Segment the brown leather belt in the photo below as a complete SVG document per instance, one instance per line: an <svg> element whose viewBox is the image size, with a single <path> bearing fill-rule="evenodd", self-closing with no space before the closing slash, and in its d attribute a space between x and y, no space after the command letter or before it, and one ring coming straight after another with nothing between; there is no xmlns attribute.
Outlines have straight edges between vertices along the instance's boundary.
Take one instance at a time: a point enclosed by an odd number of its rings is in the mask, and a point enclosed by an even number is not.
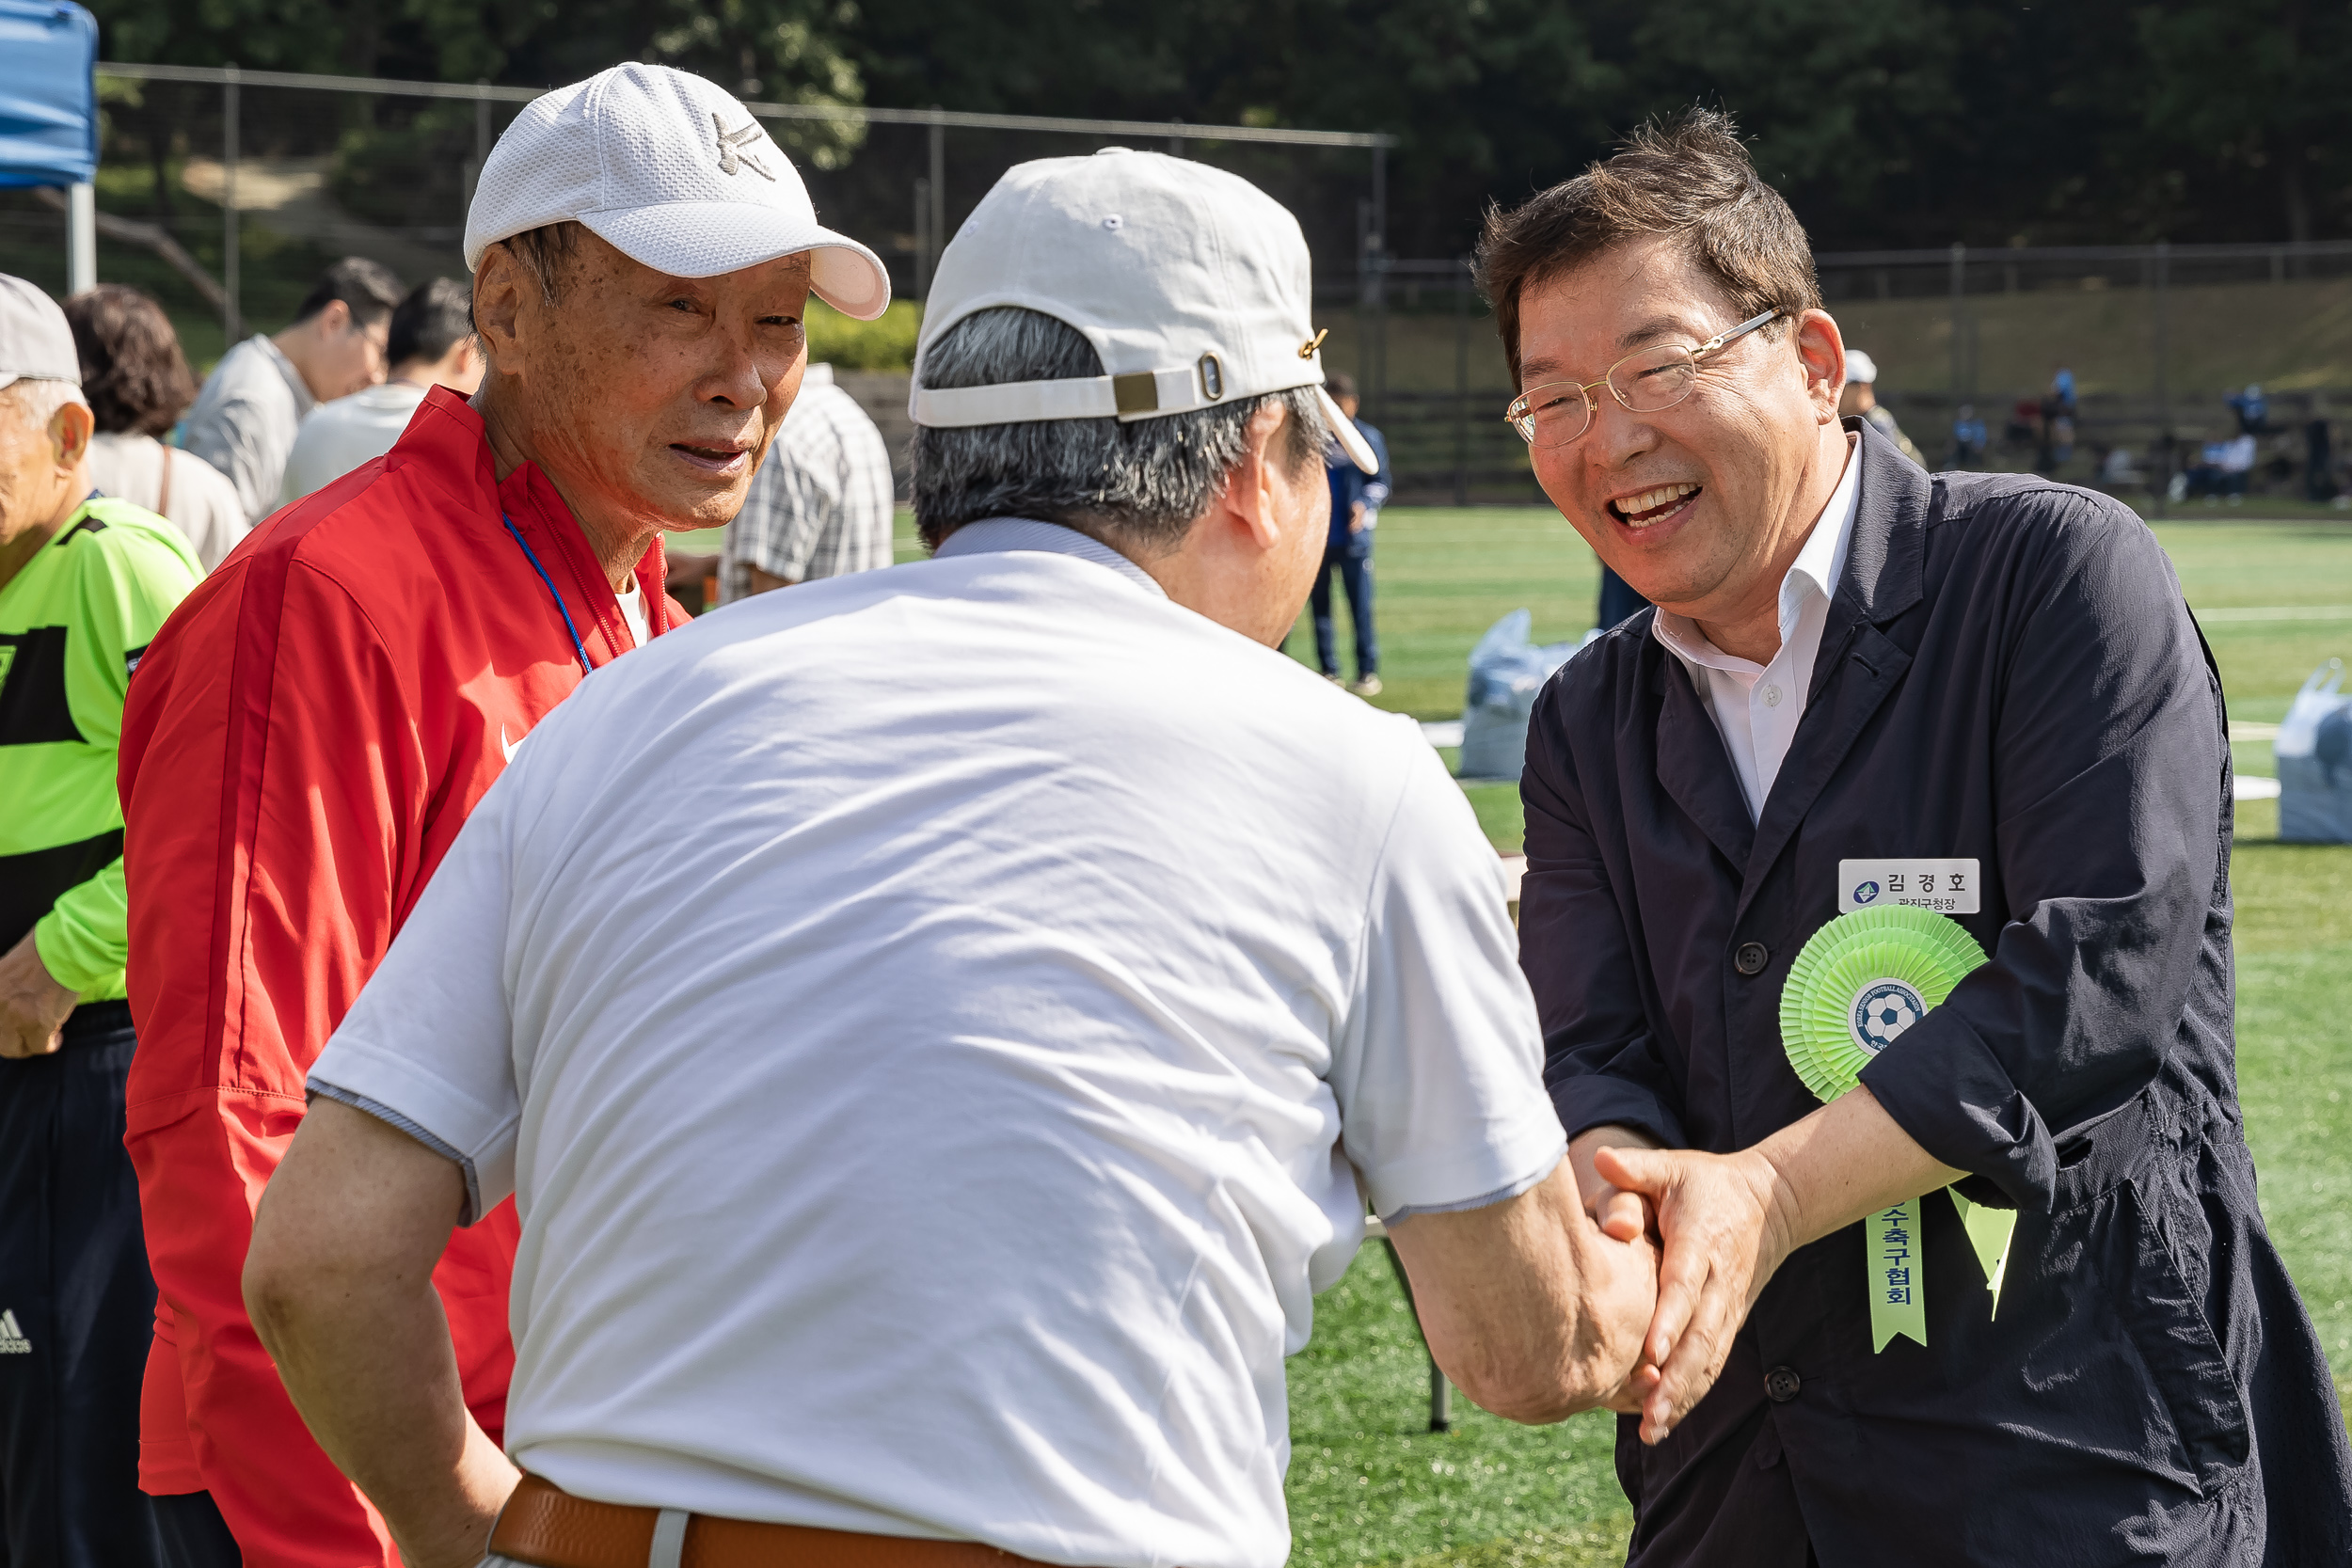
<svg viewBox="0 0 2352 1568"><path fill-rule="evenodd" d="M526 1473L497 1522L488 1544L492 1555L538 1568L1019 1568L1028 1560L979 1544L888 1537L604 1503L573 1496L542 1478Z"/></svg>

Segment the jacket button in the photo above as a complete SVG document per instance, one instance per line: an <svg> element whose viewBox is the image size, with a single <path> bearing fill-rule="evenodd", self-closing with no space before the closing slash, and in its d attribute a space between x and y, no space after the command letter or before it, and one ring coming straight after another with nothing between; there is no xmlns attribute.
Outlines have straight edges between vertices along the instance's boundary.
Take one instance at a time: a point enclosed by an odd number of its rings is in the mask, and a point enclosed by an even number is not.
<svg viewBox="0 0 2352 1568"><path fill-rule="evenodd" d="M1765 1389L1769 1399L1775 1403L1787 1403L1796 1399L1801 1391L1802 1385L1800 1376L1793 1369L1783 1366L1772 1369L1765 1376Z"/></svg>
<svg viewBox="0 0 2352 1568"><path fill-rule="evenodd" d="M1750 942L1740 945L1735 956L1735 966L1739 974L1752 976L1762 973L1769 964L1770 952L1761 942Z"/></svg>

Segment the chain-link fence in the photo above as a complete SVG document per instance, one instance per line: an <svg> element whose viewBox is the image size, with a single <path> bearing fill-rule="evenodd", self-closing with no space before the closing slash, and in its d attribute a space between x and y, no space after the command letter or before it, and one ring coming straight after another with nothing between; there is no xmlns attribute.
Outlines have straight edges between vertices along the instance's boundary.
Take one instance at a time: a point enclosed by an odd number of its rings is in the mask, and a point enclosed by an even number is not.
<svg viewBox="0 0 2352 1568"><path fill-rule="evenodd" d="M2262 448L2249 485L2324 495L2340 489L2331 411L2352 389L2352 243L2263 245L1970 249L1823 254L1817 259L1825 295L1851 345L1867 349L1882 367L1878 391L1933 464L1955 457L2158 492L2247 424L2224 395L2261 383L2266 413L2252 423ZM1524 449L1500 417L1513 388L1466 259L1402 260L1384 252L1386 137L1353 133L752 104L797 162L825 219L872 245L890 265L900 299L919 302L946 238L1009 165L1116 143L1161 148L1245 175L1297 214L1315 254L1317 325L1331 327L1325 361L1359 381L1367 418L1387 433L1402 500L1460 503L1536 499ZM485 84L392 82L218 69L102 64L99 276L145 287L166 302L199 368L246 332L280 326L326 262L352 252L382 260L407 279L461 275L463 217L482 159L533 90ZM871 330L818 316L812 346L851 372L895 440L903 434L901 376L914 339L914 303ZM63 292L65 213L56 192L0 192L0 267ZM2066 426L2048 408L2061 369L2077 388ZM1958 454L1954 431L1985 425L1984 451Z"/></svg>
<svg viewBox="0 0 2352 1568"><path fill-rule="evenodd" d="M101 64L102 154L99 185L101 277L148 286L167 302L198 361L208 361L243 332L278 327L325 263L344 253L369 254L413 281L435 274L463 276L462 230L473 182L496 137L536 90L486 84L420 83L145 64ZM825 221L867 242L889 264L898 296L919 301L946 238L1009 164L1119 144L1157 148L1228 168L1262 186L1298 215L1316 258L1319 308L1352 310L1362 305L1385 228L1385 135L1257 126L1209 126L758 103L748 105L793 156ZM63 291L63 214L54 196L24 191L0 198L0 264Z"/></svg>

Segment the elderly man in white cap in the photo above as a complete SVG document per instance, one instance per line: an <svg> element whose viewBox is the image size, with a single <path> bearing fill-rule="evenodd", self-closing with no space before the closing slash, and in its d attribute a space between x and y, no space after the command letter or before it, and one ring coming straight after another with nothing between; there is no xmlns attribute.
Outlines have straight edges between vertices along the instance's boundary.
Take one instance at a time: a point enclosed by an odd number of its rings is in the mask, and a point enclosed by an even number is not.
<svg viewBox="0 0 2352 1568"><path fill-rule="evenodd" d="M1892 440L1906 458L1924 467L1924 462L1916 447L1901 430L1892 412L1877 400L1874 384L1879 374L1873 359L1862 350L1849 348L1846 353L1846 381L1840 394L1838 408L1839 417L1861 417Z"/></svg>
<svg viewBox="0 0 2352 1568"><path fill-rule="evenodd" d="M628 64L533 102L506 131L481 173L465 245L487 373L472 401L432 388L392 450L276 515L175 614L148 653L126 712L121 777L127 821L131 1001L141 1026L128 1131L161 1303L144 1406L142 1484L181 1525L189 1563L390 1565L397 1558L383 1521L334 1464L369 1476L326 1423L327 1452L310 1439L247 1316L239 1286L255 1204L306 1111L304 1076L485 794L582 678L683 619L665 599L660 531L708 527L731 517L801 380L809 293L864 318L886 306L887 277L870 251L819 226L794 169L739 103L705 80L664 68ZM480 1433L501 1431L511 1365L507 1293L516 1235L514 1210L493 1198L480 1223L440 1241L387 1296L444 1320L445 1388Z"/></svg>
<svg viewBox="0 0 2352 1568"><path fill-rule="evenodd" d="M1366 1202L1390 1224L1438 1361L1475 1399L1518 1420L1545 1421L1646 1388L1633 1352L1655 1290L1647 1246L1605 1239L1577 1204L1495 859L1459 792L1409 724L1357 703L1278 653L1325 548L1331 414L1310 316L1310 255L1292 215L1244 181L1194 162L1116 150L1014 167L943 257L917 359L916 510L935 559L758 597L630 661L553 715L469 827L309 1081L320 1100L261 1208L246 1290L295 1398L423 1568L492 1558L546 1567L989 1562L1276 1568L1287 1555L1285 1358L1364 1234ZM523 1220L513 1302L517 1361L502 1454L469 1422L422 1274L448 1236L513 1192Z"/></svg>

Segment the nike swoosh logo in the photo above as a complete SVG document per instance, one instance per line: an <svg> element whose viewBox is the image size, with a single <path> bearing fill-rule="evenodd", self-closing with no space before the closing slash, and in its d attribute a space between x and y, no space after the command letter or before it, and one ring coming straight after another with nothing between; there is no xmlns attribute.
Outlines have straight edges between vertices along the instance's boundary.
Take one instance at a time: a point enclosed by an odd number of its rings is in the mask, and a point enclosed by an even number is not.
<svg viewBox="0 0 2352 1568"><path fill-rule="evenodd" d="M501 730L501 739L505 760L511 764L522 742L521 738L511 740L507 738L505 728L502 722ZM522 738L527 739L528 732Z"/></svg>

